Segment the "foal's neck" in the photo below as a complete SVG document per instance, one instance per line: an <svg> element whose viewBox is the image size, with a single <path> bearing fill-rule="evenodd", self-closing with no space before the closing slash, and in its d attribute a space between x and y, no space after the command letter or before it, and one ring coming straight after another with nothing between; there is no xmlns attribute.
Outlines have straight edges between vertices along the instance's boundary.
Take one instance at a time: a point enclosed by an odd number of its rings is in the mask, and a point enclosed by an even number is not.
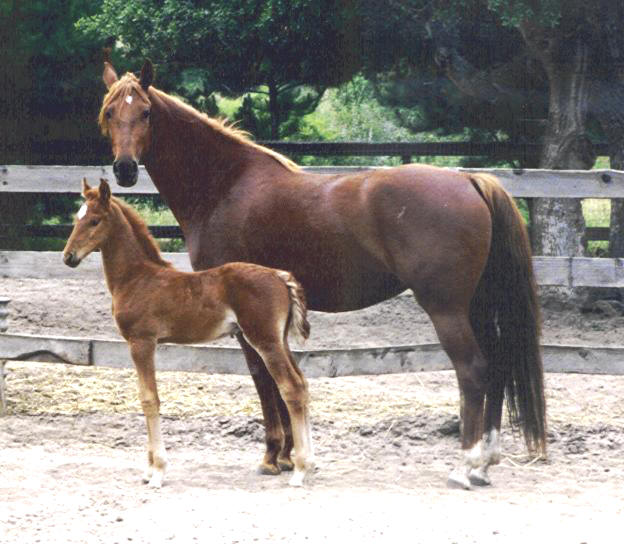
<svg viewBox="0 0 624 544"><path fill-rule="evenodd" d="M106 280L110 291L112 292L140 275L144 275L149 261L131 226L121 210L117 206L113 206L111 217L113 221L110 235L100 248Z"/></svg>

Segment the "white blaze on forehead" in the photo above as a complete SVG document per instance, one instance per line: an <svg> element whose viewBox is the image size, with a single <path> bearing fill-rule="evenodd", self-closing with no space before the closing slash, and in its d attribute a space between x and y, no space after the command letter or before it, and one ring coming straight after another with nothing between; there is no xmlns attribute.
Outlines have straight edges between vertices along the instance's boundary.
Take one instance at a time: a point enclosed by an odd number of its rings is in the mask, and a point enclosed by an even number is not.
<svg viewBox="0 0 624 544"><path fill-rule="evenodd" d="M133 98L131 95L128 95L125 100L128 105L132 104Z"/></svg>
<svg viewBox="0 0 624 544"><path fill-rule="evenodd" d="M77 218L80 220L86 215L88 208L86 203L82 205L77 214Z"/></svg>

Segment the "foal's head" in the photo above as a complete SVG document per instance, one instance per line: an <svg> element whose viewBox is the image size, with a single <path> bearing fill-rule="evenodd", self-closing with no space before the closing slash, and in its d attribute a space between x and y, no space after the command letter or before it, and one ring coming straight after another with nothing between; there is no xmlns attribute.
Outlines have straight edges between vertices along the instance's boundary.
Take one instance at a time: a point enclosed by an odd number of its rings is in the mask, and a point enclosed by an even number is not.
<svg viewBox="0 0 624 544"><path fill-rule="evenodd" d="M112 65L108 61L104 63L103 79L108 89L99 116L100 125L103 133L110 136L114 156L113 169L116 178L119 185L126 187L134 186L138 177L138 163L142 155L146 153L151 143L151 129L150 125L151 103L147 91L152 82L154 75L153 64L146 59L139 78L129 72L119 79Z"/></svg>
<svg viewBox="0 0 624 544"><path fill-rule="evenodd" d="M112 222L111 193L110 188L106 180L101 179L99 188L91 188L84 178L82 184L82 193L85 201L77 213L74 227L63 251L63 261L70 267L77 267L83 259L93 251L99 248L108 237L112 228Z"/></svg>

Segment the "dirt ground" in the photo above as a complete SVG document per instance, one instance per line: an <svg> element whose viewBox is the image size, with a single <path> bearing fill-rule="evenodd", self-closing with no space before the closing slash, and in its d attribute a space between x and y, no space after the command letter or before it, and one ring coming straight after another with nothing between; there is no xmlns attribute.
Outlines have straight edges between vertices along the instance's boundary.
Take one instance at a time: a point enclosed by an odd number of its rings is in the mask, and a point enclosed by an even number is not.
<svg viewBox="0 0 624 544"><path fill-rule="evenodd" d="M252 542L342 542L347 541L460 543L548 541L571 543L618 542L624 515L624 376L546 375L549 422L548 459L529 458L522 441L507 425L503 430L503 463L491 470L494 486L465 492L445 488L446 476L459 458L457 389L453 372L309 379L317 469L302 490L287 487L288 473L272 478L254 472L263 452L263 430L258 399L249 376L226 376L173 372L159 374L164 436L170 463L163 489L153 490L140 483L146 437L132 371L47 364L11 362L7 364L8 416L0 419L0 539L1 543ZM105 338L117 337L110 315L110 297L101 282L1 279L0 295L12 298L9 332ZM428 320L408 296L404 296L363 311L332 315L312 313L310 348L403 344L436 341ZM576 306L545 293L543 342L594 345L624 345L624 317L581 313Z"/></svg>

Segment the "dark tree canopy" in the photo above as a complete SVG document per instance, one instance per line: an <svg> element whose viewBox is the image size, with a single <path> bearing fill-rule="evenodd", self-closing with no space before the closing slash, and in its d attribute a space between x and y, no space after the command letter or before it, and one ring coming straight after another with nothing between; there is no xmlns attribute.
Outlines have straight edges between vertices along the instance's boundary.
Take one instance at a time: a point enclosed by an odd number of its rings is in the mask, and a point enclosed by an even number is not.
<svg viewBox="0 0 624 544"><path fill-rule="evenodd" d="M169 78L193 81L207 94L214 91L230 96L239 96L251 92L265 94L271 119L271 137L280 137L280 125L288 120L287 109L296 105L300 114L313 111L326 87L348 80L356 69L350 35L346 31L349 27L349 1L323 0L210 0L202 2L187 0L104 0L98 14L80 21L78 27L88 35L101 42L112 37L117 40L116 53L137 64L144 55L165 66ZM310 87L306 92L293 90L302 86ZM316 96L310 101L310 93Z"/></svg>

